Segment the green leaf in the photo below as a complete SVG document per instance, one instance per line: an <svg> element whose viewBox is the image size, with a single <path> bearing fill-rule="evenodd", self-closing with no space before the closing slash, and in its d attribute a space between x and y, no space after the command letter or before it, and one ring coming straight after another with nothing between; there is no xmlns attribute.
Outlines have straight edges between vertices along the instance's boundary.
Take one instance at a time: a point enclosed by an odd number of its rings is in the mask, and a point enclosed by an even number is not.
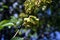
<svg viewBox="0 0 60 40"><path fill-rule="evenodd" d="M0 30L4 28L3 26L0 26Z"/></svg>
<svg viewBox="0 0 60 40"><path fill-rule="evenodd" d="M0 25L2 25L9 22L9 20L4 20L0 22Z"/></svg>
<svg viewBox="0 0 60 40"><path fill-rule="evenodd" d="M7 5L3 5L3 8L8 8L8 6Z"/></svg>
<svg viewBox="0 0 60 40"><path fill-rule="evenodd" d="M15 25L18 20L18 19L13 16L11 16L11 18L10 22L14 23Z"/></svg>
<svg viewBox="0 0 60 40"><path fill-rule="evenodd" d="M22 24L22 22L23 22L21 18L19 19L18 20L16 23L17 26Z"/></svg>
<svg viewBox="0 0 60 40"><path fill-rule="evenodd" d="M0 22L0 30L4 28L6 26L2 26L5 24L9 22L9 20L4 20Z"/></svg>
<svg viewBox="0 0 60 40"><path fill-rule="evenodd" d="M14 38L10 39L12 40L24 40L24 38L16 37Z"/></svg>
<svg viewBox="0 0 60 40"><path fill-rule="evenodd" d="M5 24L1 25L3 26L14 26L14 24L12 23L7 23Z"/></svg>

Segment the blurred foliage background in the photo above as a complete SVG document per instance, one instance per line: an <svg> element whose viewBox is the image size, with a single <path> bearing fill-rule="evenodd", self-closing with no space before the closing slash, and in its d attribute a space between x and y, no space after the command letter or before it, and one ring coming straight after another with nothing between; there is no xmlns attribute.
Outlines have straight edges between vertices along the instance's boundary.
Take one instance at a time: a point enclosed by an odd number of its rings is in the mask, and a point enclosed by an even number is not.
<svg viewBox="0 0 60 40"><path fill-rule="evenodd" d="M59 35L58 37L57 34L58 33L60 32L60 0L0 0L0 39L3 40L52 40L57 39L55 40L60 40L59 37L60 39ZM54 37L51 36L52 34L53 36Z"/></svg>

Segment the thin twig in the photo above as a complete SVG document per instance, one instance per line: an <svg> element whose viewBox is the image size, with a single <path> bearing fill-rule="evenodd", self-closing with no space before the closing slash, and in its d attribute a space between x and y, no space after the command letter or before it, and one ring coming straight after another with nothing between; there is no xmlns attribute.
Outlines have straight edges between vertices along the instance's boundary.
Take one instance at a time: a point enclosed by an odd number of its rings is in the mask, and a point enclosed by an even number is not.
<svg viewBox="0 0 60 40"><path fill-rule="evenodd" d="M17 33L18 35L19 30L17 30L17 31L13 37L12 38L16 37Z"/></svg>

